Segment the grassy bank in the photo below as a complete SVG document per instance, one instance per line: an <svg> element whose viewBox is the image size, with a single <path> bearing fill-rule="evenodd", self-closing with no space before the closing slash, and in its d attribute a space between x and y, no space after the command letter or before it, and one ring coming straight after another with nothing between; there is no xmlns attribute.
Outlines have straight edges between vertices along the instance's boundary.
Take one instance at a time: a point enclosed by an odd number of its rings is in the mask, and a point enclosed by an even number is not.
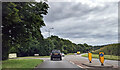
<svg viewBox="0 0 120 70"><path fill-rule="evenodd" d="M2 61L2 66L3 70L5 69L3 68L24 68L21 70L25 69L26 70L31 70L36 66L39 64L40 64L44 61L43 60L37 59L10 59L8 60Z"/></svg>
<svg viewBox="0 0 120 70"><path fill-rule="evenodd" d="M110 44L101 48L97 50L96 50L93 52L91 53L98 54L100 53L98 52L103 52L107 55L111 55L120 56L119 47L120 43L116 44Z"/></svg>
<svg viewBox="0 0 120 70"><path fill-rule="evenodd" d="M19 58L49 58L51 56L27 56L25 57L16 57Z"/></svg>
<svg viewBox="0 0 120 70"><path fill-rule="evenodd" d="M109 55L104 55L104 58L110 60L120 60L120 58L117 57L119 56ZM99 58L99 55L97 54L92 54L92 58ZM85 55L81 55L84 57L88 57L88 54L83 54Z"/></svg>
<svg viewBox="0 0 120 70"><path fill-rule="evenodd" d="M74 55L74 53L69 53L66 55Z"/></svg>

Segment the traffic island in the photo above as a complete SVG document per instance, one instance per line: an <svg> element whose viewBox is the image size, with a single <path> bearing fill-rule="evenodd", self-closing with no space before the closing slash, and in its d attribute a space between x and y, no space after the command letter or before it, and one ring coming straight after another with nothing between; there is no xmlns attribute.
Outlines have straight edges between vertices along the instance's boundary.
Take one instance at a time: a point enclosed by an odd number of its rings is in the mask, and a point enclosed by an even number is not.
<svg viewBox="0 0 120 70"><path fill-rule="evenodd" d="M97 62L91 62L93 63L85 62L87 63L83 63L81 64L89 67L100 68L113 68L113 66L108 64L104 64L102 67L101 63Z"/></svg>

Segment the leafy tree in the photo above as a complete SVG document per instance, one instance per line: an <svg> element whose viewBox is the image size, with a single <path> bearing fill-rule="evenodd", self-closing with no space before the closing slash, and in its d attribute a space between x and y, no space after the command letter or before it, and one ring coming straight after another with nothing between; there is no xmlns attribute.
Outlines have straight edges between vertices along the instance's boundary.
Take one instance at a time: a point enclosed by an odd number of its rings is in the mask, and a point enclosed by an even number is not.
<svg viewBox="0 0 120 70"><path fill-rule="evenodd" d="M19 51L22 56L30 55L27 53L29 52L31 48L30 43L39 43L39 45L43 47L42 44L44 40L42 35L41 34L40 28L43 26L45 26L43 19L43 15L46 15L48 12L47 11L49 7L48 6L45 2L36 3L32 2L13 2L15 3L9 2L7 2L2 4L3 5L2 12L3 10L2 15L2 21L3 21L2 25L3 23L2 27L3 25L2 32L2 36L3 40L2 42L3 46L2 44L3 50L2 48L3 52L2 51L3 58L1 59L7 59L8 57L9 51L11 47L15 47L15 45L19 45L18 48ZM37 48L34 48L34 51L38 51ZM32 41L33 40L35 41Z"/></svg>
<svg viewBox="0 0 120 70"><path fill-rule="evenodd" d="M16 7L17 5L13 3L2 3L2 8L3 6L2 11L2 59L7 59L8 57L9 50L14 43L16 36L14 33L19 33L14 29L18 28L18 31L20 31L19 26L21 25L17 23L21 22L21 20L18 13L19 11ZM18 26L15 28L15 27L17 24Z"/></svg>

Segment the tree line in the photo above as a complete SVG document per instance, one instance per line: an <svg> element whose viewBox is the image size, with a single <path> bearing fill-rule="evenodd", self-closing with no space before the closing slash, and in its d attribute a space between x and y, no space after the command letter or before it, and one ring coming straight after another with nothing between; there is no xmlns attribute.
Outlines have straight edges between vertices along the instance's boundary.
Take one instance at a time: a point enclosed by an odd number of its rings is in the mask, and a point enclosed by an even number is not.
<svg viewBox="0 0 120 70"><path fill-rule="evenodd" d="M78 51L82 52L80 53L85 53L89 50L92 50L92 46L85 44L87 43L81 44L76 44L71 42L71 41L64 39L60 38L57 36L53 36L49 37L42 42L42 45L38 43L38 45L35 41L35 40L32 42L29 41L29 42L28 46L23 46L19 47L15 46L17 47L13 47L10 49L10 53L17 53L19 57L24 56L34 56L34 54L39 54L41 56L49 56L52 50L54 49L59 50L64 53L66 54L69 53L76 53Z"/></svg>

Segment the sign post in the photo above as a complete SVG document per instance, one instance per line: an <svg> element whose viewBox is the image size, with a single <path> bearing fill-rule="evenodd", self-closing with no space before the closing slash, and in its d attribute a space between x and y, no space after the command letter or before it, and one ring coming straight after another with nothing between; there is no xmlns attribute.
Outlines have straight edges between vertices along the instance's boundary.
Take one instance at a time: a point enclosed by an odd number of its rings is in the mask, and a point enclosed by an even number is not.
<svg viewBox="0 0 120 70"><path fill-rule="evenodd" d="M99 59L101 63L101 66L104 66L103 62L104 64L104 54L105 53L101 52L99 54Z"/></svg>
<svg viewBox="0 0 120 70"><path fill-rule="evenodd" d="M91 62L92 60L92 53L88 52L88 55L89 63L93 63Z"/></svg>

